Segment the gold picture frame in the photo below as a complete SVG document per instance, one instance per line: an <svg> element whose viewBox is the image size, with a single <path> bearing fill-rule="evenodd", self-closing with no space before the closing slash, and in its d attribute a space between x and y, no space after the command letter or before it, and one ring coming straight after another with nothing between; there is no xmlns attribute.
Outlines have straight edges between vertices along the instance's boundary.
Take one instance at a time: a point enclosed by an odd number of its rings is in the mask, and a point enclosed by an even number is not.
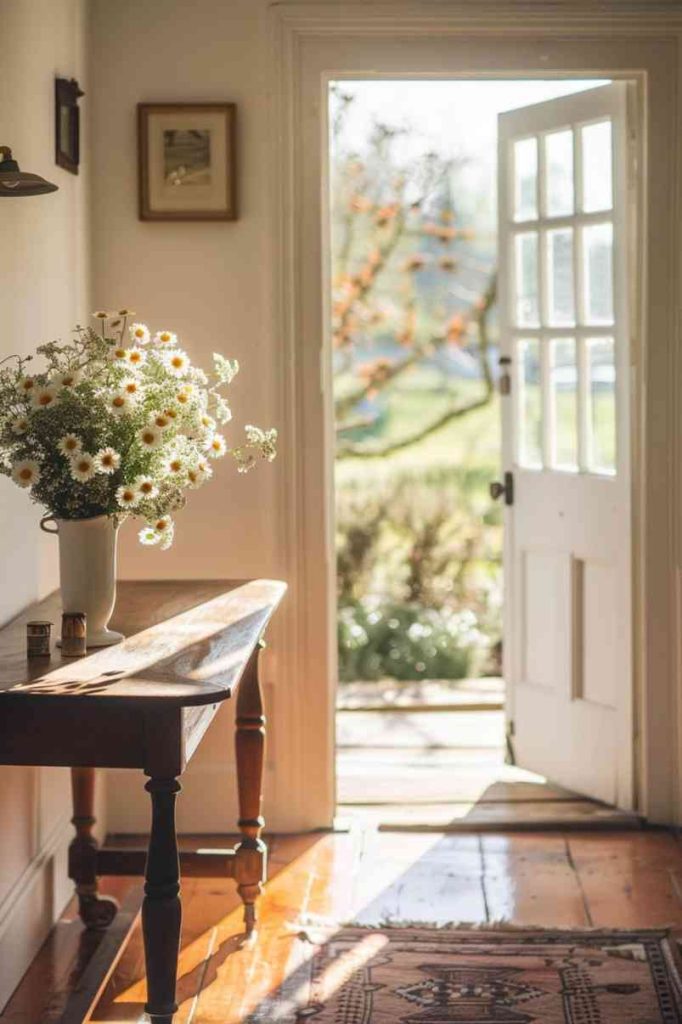
<svg viewBox="0 0 682 1024"><path fill-rule="evenodd" d="M237 219L236 184L236 151L235 147L236 107L235 103L138 103L138 161L139 219L145 221L232 221Z"/></svg>

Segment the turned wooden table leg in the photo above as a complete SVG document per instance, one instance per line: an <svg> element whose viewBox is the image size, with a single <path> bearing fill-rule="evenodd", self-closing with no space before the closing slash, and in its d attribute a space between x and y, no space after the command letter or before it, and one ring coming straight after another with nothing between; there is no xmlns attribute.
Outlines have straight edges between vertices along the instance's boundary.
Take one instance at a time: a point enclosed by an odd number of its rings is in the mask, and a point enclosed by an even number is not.
<svg viewBox="0 0 682 1024"><path fill-rule="evenodd" d="M264 822L261 812L265 738L265 719L258 670L258 657L263 645L261 641L250 659L238 689L236 719L236 755L240 818L237 824L244 838L236 849L235 874L239 893L244 904L244 918L247 935L254 930L256 922L256 903L266 879L266 867L267 847L260 837Z"/></svg>
<svg viewBox="0 0 682 1024"><path fill-rule="evenodd" d="M152 809L152 822L145 874L145 894L142 906L142 923L148 992L148 999L145 1009L155 1024L170 1024L177 1007L175 1000L176 980L180 938L181 916L179 859L175 823L175 798L181 787L176 778L152 778L145 787L151 795Z"/></svg>
<svg viewBox="0 0 682 1024"><path fill-rule="evenodd" d="M69 847L68 862L69 877L74 881L79 904L79 914L84 924L90 929L100 930L110 926L119 908L115 899L98 895L97 874L97 842L91 832L95 823L94 810L95 768L71 768L73 812L72 822L75 827L76 834Z"/></svg>

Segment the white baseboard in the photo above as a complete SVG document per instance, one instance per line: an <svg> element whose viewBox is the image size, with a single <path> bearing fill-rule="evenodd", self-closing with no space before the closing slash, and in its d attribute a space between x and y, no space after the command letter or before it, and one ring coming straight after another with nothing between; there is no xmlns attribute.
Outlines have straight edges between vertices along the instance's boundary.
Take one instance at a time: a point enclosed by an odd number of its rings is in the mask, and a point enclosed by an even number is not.
<svg viewBox="0 0 682 1024"><path fill-rule="evenodd" d="M0 1013L7 1003L70 897L73 887L67 876L67 851L73 833L67 818L60 823L50 836L41 851L28 865L0 907Z"/></svg>

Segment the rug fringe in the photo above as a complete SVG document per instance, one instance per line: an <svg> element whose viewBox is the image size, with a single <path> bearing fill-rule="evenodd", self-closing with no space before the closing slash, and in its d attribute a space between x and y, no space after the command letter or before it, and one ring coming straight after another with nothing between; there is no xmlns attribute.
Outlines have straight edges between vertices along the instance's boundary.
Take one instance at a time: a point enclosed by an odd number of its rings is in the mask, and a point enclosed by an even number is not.
<svg viewBox="0 0 682 1024"><path fill-rule="evenodd" d="M603 934L624 936L643 935L654 938L667 937L675 927L672 923L650 928L615 928L603 926L586 926L560 927L549 925L516 925L504 919L487 922L447 922L435 924L427 921L393 921L376 924L366 924L351 921L337 927L376 931L399 929L413 929L438 931L449 930L453 931L496 932L501 931L534 933L551 932L555 934L583 933L587 935L598 935Z"/></svg>
<svg viewBox="0 0 682 1024"><path fill-rule="evenodd" d="M297 934L301 940L317 945L327 942L342 930L349 929L371 932L417 930L444 932L479 933L483 936L488 933L531 934L538 935L550 933L557 936L581 934L588 936L620 937L624 940L635 941L644 937L659 940L671 937L677 946L681 941L674 937L675 925L671 923L652 928L620 928L587 926L559 927L548 925L517 925L503 919L486 922L470 922L456 921L436 923L426 921L394 920L372 924L352 921L343 922L312 913L304 913L285 925L287 931Z"/></svg>

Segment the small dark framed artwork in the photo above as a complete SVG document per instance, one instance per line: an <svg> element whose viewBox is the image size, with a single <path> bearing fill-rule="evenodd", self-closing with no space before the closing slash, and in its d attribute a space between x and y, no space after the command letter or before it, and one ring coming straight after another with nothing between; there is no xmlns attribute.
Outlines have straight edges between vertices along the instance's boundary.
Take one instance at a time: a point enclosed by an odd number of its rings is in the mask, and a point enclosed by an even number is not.
<svg viewBox="0 0 682 1024"><path fill-rule="evenodd" d="M84 94L75 79L56 78L55 83L55 157L57 165L74 174L78 174L80 158L80 130L78 101Z"/></svg>
<svg viewBox="0 0 682 1024"><path fill-rule="evenodd" d="M236 107L233 103L154 104L138 104L138 135L139 219L149 221L180 221L237 220L235 139Z"/></svg>

